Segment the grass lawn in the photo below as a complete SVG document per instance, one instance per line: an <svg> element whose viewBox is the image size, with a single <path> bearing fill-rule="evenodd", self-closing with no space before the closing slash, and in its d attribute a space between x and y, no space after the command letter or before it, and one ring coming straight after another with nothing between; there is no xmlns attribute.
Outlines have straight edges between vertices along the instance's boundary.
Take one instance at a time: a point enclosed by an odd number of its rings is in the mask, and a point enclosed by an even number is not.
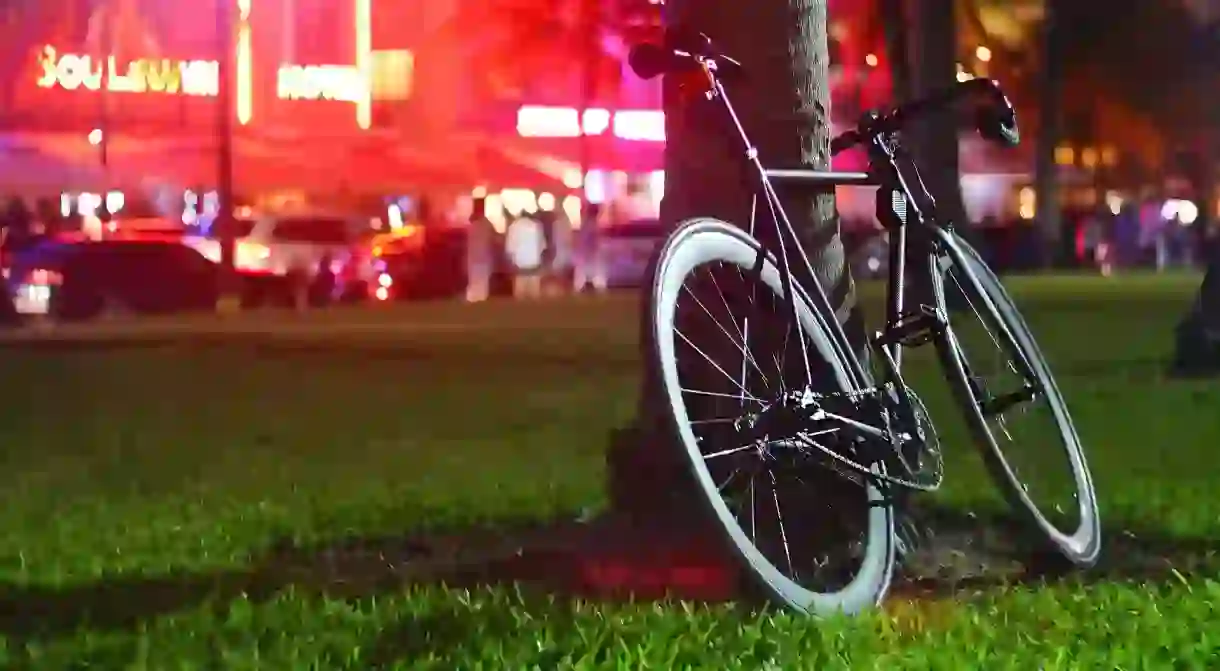
<svg viewBox="0 0 1220 671"><path fill-rule="evenodd" d="M1111 570L1054 583L1000 585L977 591L911 596L899 591L884 610L849 621L817 621L735 605L668 601L611 604L502 587L447 588L395 580L393 571L348 570L344 563L378 563L378 552L339 559L344 547L402 548L403 538L424 532L572 516L603 505L603 454L609 430L630 417L636 380L634 298L585 299L530 305L433 305L293 318L296 347L257 345L245 334L281 329L271 317L228 318L207 346L150 341L138 347L0 347L0 450L0 669L531 669L573 668L908 669L1197 669L1220 667L1220 639L1206 625L1220 618L1220 499L1214 492L1220 473L1220 381L1168 381L1162 373L1174 325L1198 284L1198 277L1016 278L1010 285L1053 364L1090 452L1108 539L1147 540L1153 571ZM944 499L959 507L987 507L996 498L944 397L927 397L944 438L948 475Z"/></svg>

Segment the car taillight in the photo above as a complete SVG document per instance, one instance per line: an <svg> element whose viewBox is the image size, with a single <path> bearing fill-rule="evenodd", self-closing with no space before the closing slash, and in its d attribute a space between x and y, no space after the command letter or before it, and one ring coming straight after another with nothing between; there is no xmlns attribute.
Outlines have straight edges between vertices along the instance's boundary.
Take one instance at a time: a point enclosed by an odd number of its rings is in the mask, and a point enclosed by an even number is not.
<svg viewBox="0 0 1220 671"><path fill-rule="evenodd" d="M63 275L57 271L38 268L31 270L26 279L26 284L40 286L52 287L62 285L63 281Z"/></svg>
<svg viewBox="0 0 1220 671"><path fill-rule="evenodd" d="M269 247L258 243L243 241L237 241L235 251L235 264L238 268L251 269L263 269L271 255L271 251Z"/></svg>
<svg viewBox="0 0 1220 671"><path fill-rule="evenodd" d="M51 270L36 268L25 274L24 281L12 295L13 307L19 314L36 315L44 315L49 312L53 291L63 283L63 277L61 273Z"/></svg>

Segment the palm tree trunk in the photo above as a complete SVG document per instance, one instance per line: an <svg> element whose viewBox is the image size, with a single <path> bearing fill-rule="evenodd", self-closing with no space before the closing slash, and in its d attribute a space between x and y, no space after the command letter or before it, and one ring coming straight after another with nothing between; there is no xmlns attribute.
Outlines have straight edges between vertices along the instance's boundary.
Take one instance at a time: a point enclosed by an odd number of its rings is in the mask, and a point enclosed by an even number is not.
<svg viewBox="0 0 1220 671"><path fill-rule="evenodd" d="M221 250L221 266L222 290L233 290L236 279L235 267L235 247L233 213L234 202L233 183L233 134L232 123L235 112L233 90L236 76L235 45L234 0L219 0L217 7L217 22L220 71L216 111L216 132L218 137L217 172L219 211L216 221Z"/></svg>
<svg viewBox="0 0 1220 671"><path fill-rule="evenodd" d="M880 0L880 13L882 18L887 61L889 65L892 87L891 96L897 101L909 100L912 96L912 74L910 66L911 49L908 37L908 3L903 0Z"/></svg>
<svg viewBox="0 0 1220 671"><path fill-rule="evenodd" d="M103 12L100 41L99 57L102 63L101 72L101 83L98 95L99 107L98 127L101 131L101 137L98 143L99 161L103 171L108 179L109 167L109 146L111 139L111 118L109 81L113 74L110 70L110 60L114 51L113 38L115 17L110 0L104 0L98 11ZM113 185L107 184L105 188L109 189Z"/></svg>
<svg viewBox="0 0 1220 671"><path fill-rule="evenodd" d="M956 60L957 32L954 0L923 0L908 5L913 30L908 61L913 64L911 85L913 97L922 97L953 85L956 79ZM937 198L937 212L942 221L952 221L959 224L967 224L961 189L959 159L959 116L954 109L931 112L915 124L910 135L929 190Z"/></svg>
<svg viewBox="0 0 1220 671"><path fill-rule="evenodd" d="M1062 133L1062 115L1061 111L1063 66L1062 59L1064 37L1060 20L1061 13L1056 0L1047 0L1043 22L1040 90L1039 95L1039 117L1035 172L1036 216L1043 245L1043 263L1051 263L1059 257L1059 241L1061 237L1061 215L1055 151Z"/></svg>
<svg viewBox="0 0 1220 671"><path fill-rule="evenodd" d="M670 0L665 7L667 25L679 24L707 33L723 51L741 60L750 71L749 82L734 86L730 92L738 113L767 166L829 168L830 104L826 0ZM746 164L719 107L678 89L676 81L664 81L667 143L665 157L666 185L661 216L670 226L690 217L710 216L742 226L749 224L753 187L744 171ZM672 445L666 421L667 406L653 370L644 372L636 424L616 436L607 457L612 507L624 511L653 512L696 499L686 487L686 469ZM791 193L783 194L784 206L813 265L815 274L858 346L863 347L863 329L856 315L856 293L840 237L833 193ZM641 343L646 352L652 345L648 299L643 300ZM758 225L765 229L772 224L762 215Z"/></svg>
<svg viewBox="0 0 1220 671"><path fill-rule="evenodd" d="M578 148L582 190L580 195L583 199L587 191L587 179L593 163L591 138L586 132L585 116L588 109L593 105L596 95L600 24L599 17L600 7L597 0L578 0L580 4L579 30L582 37L583 52L580 56L581 62L579 67L580 75L579 127L580 131Z"/></svg>

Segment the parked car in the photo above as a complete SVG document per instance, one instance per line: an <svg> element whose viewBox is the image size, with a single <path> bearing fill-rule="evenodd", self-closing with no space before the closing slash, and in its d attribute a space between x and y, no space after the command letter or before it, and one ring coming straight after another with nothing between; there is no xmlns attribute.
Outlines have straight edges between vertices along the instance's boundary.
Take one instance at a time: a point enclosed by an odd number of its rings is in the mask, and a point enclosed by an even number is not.
<svg viewBox="0 0 1220 671"><path fill-rule="evenodd" d="M467 282L467 250L468 230L466 226L420 226L416 225L395 234L397 238L393 244L375 245L373 249L378 284L389 288L388 297L399 300L418 300L452 298L464 294ZM511 291L511 273L499 245L493 254L494 262L491 289L492 295L509 295Z"/></svg>
<svg viewBox="0 0 1220 671"><path fill-rule="evenodd" d="M338 301L364 300L374 293L376 279L370 243L371 231L366 218L319 212L301 211L288 213L268 213L235 219L234 265L243 277L243 305L250 306L267 303L293 304L299 289L304 288L313 306ZM200 218L195 227L199 234L185 236L183 242L217 264L221 261L221 246L212 228L213 218Z"/></svg>
<svg viewBox="0 0 1220 671"><path fill-rule="evenodd" d="M184 246L173 238L134 238L91 240L81 237L52 237L37 241L12 255L6 272L5 283L14 312L20 316L44 316L60 321L81 321L112 313L161 314L185 311L213 311L218 301L217 266L195 250Z"/></svg>
<svg viewBox="0 0 1220 671"><path fill-rule="evenodd" d="M656 219L639 219L604 227L600 232L598 238L599 251L605 266L608 287L640 287L648 283L649 264L656 250L663 242L668 232L664 226Z"/></svg>

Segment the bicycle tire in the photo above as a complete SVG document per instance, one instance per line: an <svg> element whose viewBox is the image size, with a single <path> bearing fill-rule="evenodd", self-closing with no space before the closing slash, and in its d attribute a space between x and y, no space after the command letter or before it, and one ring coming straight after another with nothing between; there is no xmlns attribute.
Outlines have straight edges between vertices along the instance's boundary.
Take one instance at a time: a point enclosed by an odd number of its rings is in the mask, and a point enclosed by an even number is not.
<svg viewBox="0 0 1220 671"><path fill-rule="evenodd" d="M951 327L946 330L946 338L938 340L938 352L946 378L962 410L975 443L980 448L988 469L1008 504L1056 551L1074 565L1084 568L1096 564L1101 548L1101 530L1095 490L1085 453L1068 409L1047 362L1014 302L999 280L973 247L953 234L941 231L940 241L948 264L963 269L961 276L976 295L983 298L985 315L1002 328L1000 337L1024 359L1038 386L1042 389L1070 463L1080 515L1078 528L1070 533L1057 528L1035 502L998 442L984 415L968 378L966 356ZM948 267L942 266L935 283L938 303L945 310L946 298L942 276L948 275Z"/></svg>
<svg viewBox="0 0 1220 671"><path fill-rule="evenodd" d="M892 503L875 483L864 485L867 521L860 569L846 586L830 593L811 590L787 577L760 549L734 517L701 452L683 396L676 354L675 317L678 297L686 279L699 265L718 262L757 272L763 284L778 296L783 295L784 279L774 257L766 254L759 242L737 227L715 219L700 218L683 222L665 241L654 269L650 309L652 337L651 362L668 401L670 422L710 516L718 523L733 550L755 583L769 598L789 608L811 614L854 613L875 605L888 590L895 562L894 521ZM847 363L837 356L823 315L819 314L805 293L793 282L793 296L801 327L813 347L834 366L837 386L845 391L858 390ZM884 464L878 461L870 467L883 470Z"/></svg>

